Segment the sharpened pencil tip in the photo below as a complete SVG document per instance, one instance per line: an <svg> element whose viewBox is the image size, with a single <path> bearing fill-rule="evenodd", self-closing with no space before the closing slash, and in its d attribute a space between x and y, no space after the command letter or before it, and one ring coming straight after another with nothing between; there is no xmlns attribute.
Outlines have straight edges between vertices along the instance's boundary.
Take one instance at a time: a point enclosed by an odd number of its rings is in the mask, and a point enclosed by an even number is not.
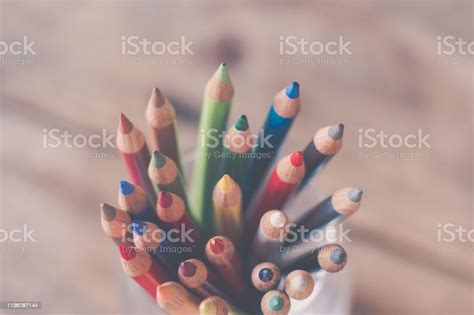
<svg viewBox="0 0 474 315"><path fill-rule="evenodd" d="M159 88L155 87L154 87L150 98L149 103L150 104L155 107L162 107L165 103L165 98L163 94L161 92Z"/></svg>
<svg viewBox="0 0 474 315"><path fill-rule="evenodd" d="M106 221L113 221L116 215L116 209L112 206L106 203L102 203L100 206L102 215Z"/></svg>
<svg viewBox="0 0 474 315"><path fill-rule="evenodd" d="M146 232L147 228L147 226L145 222L144 221L134 220L132 222L132 231L134 235L142 235Z"/></svg>
<svg viewBox="0 0 474 315"><path fill-rule="evenodd" d="M345 262L347 258L347 255L344 249L340 248L336 248L331 252L330 256L330 260L335 264L341 264Z"/></svg>
<svg viewBox="0 0 474 315"><path fill-rule="evenodd" d="M271 298L269 302L269 308L273 311L279 311L283 308L284 304L283 298L282 300L279 296L275 296Z"/></svg>
<svg viewBox="0 0 474 315"><path fill-rule="evenodd" d="M127 117L122 113L120 115L119 123L119 127L120 131L124 134L126 134L130 133L133 128L133 125Z"/></svg>
<svg viewBox="0 0 474 315"><path fill-rule="evenodd" d="M329 137L330 137L335 140L342 138L344 129L344 125L341 123L338 124L333 126L329 128L328 133Z"/></svg>
<svg viewBox="0 0 474 315"><path fill-rule="evenodd" d="M172 195L169 193L165 191L160 191L158 195L158 203L160 207L164 208L168 208L172 205L173 199Z"/></svg>
<svg viewBox="0 0 474 315"><path fill-rule="evenodd" d="M240 131L244 131L248 130L249 126L248 122L247 117L246 115L241 115L237 121L236 120L235 126L236 130Z"/></svg>
<svg viewBox="0 0 474 315"><path fill-rule="evenodd" d="M226 193L231 192L235 185L235 181L227 174L226 174L219 180L218 185L219 189L223 192Z"/></svg>
<svg viewBox="0 0 474 315"><path fill-rule="evenodd" d="M164 166L166 162L166 160L165 156L161 153L159 151L155 150L152 155L152 161L154 166L159 169L160 168Z"/></svg>
<svg viewBox="0 0 474 315"><path fill-rule="evenodd" d="M225 249L225 241L222 239L218 237L213 237L209 242L209 247L211 251L215 254L221 254Z"/></svg>
<svg viewBox="0 0 474 315"><path fill-rule="evenodd" d="M287 217L280 211L272 211L274 212L270 214L270 223L273 227L278 228L283 228L287 222Z"/></svg>
<svg viewBox="0 0 474 315"><path fill-rule="evenodd" d="M127 243L121 243L119 246L119 251L122 258L127 261L133 259L136 255L136 251L134 246L132 245L134 244L129 243L125 242Z"/></svg>
<svg viewBox="0 0 474 315"><path fill-rule="evenodd" d="M290 156L290 160L291 164L295 167L297 167L301 166L304 162L304 156L302 151L298 151L296 152L295 152Z"/></svg>
<svg viewBox="0 0 474 315"><path fill-rule="evenodd" d="M268 282L272 280L274 276L274 274L272 270L268 268L263 268L259 273L259 278L261 281Z"/></svg>
<svg viewBox="0 0 474 315"><path fill-rule="evenodd" d="M295 99L299 97L299 83L295 81L296 82L292 82L289 86L286 87L286 94L289 98L294 99Z"/></svg>
<svg viewBox="0 0 474 315"><path fill-rule="evenodd" d="M216 305L215 304L212 300L206 299L201 302L199 306L199 310L200 314L207 315L216 315L218 314L218 310Z"/></svg>
<svg viewBox="0 0 474 315"><path fill-rule="evenodd" d="M121 180L119 184L119 188L120 194L127 196L134 192L135 190L135 186L130 183L124 180Z"/></svg>
<svg viewBox="0 0 474 315"><path fill-rule="evenodd" d="M185 261L181 263L179 267L180 274L181 274L185 277L193 277L196 273L197 268L194 263L187 261Z"/></svg>
<svg viewBox="0 0 474 315"><path fill-rule="evenodd" d="M224 63L221 63L214 75L217 80L223 84L227 84L230 82L230 78L227 65L223 62Z"/></svg>
<svg viewBox="0 0 474 315"><path fill-rule="evenodd" d="M359 202L361 199L363 194L363 190L353 188L348 191L348 198L353 202Z"/></svg>

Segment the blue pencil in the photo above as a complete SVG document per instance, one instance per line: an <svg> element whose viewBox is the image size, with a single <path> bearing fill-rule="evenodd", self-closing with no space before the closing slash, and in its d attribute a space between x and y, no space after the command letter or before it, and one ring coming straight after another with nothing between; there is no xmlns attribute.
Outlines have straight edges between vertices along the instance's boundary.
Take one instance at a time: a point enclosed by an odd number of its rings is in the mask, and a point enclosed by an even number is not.
<svg viewBox="0 0 474 315"><path fill-rule="evenodd" d="M155 207L150 203L146 193L141 187L130 183L124 180L119 182L119 187L118 202L120 207L128 212L133 219L148 221L158 224L160 223L156 214Z"/></svg>
<svg viewBox="0 0 474 315"><path fill-rule="evenodd" d="M244 204L247 205L252 199L257 188L261 183L277 155L279 149L284 141L287 134L294 120L300 109L299 84L293 81L290 85L276 94L258 138L257 143L253 151L256 157L261 157L253 159L253 164L250 169L251 171L251 176L248 176L250 181L246 192L244 192ZM267 138L267 141L262 140Z"/></svg>

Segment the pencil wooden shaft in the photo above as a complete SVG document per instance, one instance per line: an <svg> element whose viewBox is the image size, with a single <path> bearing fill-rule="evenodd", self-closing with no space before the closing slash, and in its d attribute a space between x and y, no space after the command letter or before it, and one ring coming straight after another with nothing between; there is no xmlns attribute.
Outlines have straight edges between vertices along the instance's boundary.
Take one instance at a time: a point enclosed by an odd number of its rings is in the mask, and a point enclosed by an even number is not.
<svg viewBox="0 0 474 315"><path fill-rule="evenodd" d="M124 163L129 177L132 183L141 187L145 190L151 203L154 204L156 201L156 194L152 184L148 176L148 172L147 171L150 160L150 154L146 144L136 153L127 153L120 151L120 154Z"/></svg>
<svg viewBox="0 0 474 315"><path fill-rule="evenodd" d="M241 241L242 234L241 221L241 203L233 206L226 207L222 206L214 206L216 214L215 219L216 220L217 234L226 236L230 238L238 248Z"/></svg>
<svg viewBox="0 0 474 315"><path fill-rule="evenodd" d="M313 142L310 142L303 152L304 156L304 160L306 169L306 173L298 189L299 190L306 185L309 180L314 176L331 160L334 155L325 155L318 151L315 146Z"/></svg>
<svg viewBox="0 0 474 315"><path fill-rule="evenodd" d="M259 144L255 146L254 153L264 156L262 159L254 159L251 169L252 177L249 183L249 189L246 191L244 205L250 204L249 203L274 161L281 146L285 139L288 132L292 125L294 118L285 118L280 116L274 109L273 105L271 105L268 115L257 139L261 139L266 136L272 135L268 141L272 147Z"/></svg>
<svg viewBox="0 0 474 315"><path fill-rule="evenodd" d="M282 273L288 273L294 270L300 269L306 271L310 273L314 273L322 269L320 265L319 264L317 256L319 251L316 251L313 253L308 254L295 262L286 266L282 269Z"/></svg>
<svg viewBox="0 0 474 315"><path fill-rule="evenodd" d="M221 159L216 158L214 154L222 149L221 143L215 147L210 142L207 132L214 129L217 135L226 129L230 106L230 102L222 103L216 102L206 97L204 100L203 110L201 114L200 131L204 136L199 136L196 162L195 162L193 178L192 211L193 217L202 230L207 234L211 234L211 228L213 223L211 195L212 189L217 182Z"/></svg>
<svg viewBox="0 0 474 315"><path fill-rule="evenodd" d="M278 255L280 251L280 246L284 245L283 241L268 238L259 228L259 230L256 235L253 245L253 260L252 258L253 265L265 261L273 262L272 257Z"/></svg>
<svg viewBox="0 0 474 315"><path fill-rule="evenodd" d="M279 177L276 171L274 171L269 179L259 200L260 200L254 208L254 211L247 223L251 234L255 233L261 218L268 210L277 209L282 209L284 205L295 188L296 188L297 184L289 184L282 181Z"/></svg>
<svg viewBox="0 0 474 315"><path fill-rule="evenodd" d="M309 210L303 218L298 221L297 225L303 225L307 228L311 230L321 228L325 226L331 222L335 219L343 216L334 209L332 205L332 196L327 198L321 203Z"/></svg>

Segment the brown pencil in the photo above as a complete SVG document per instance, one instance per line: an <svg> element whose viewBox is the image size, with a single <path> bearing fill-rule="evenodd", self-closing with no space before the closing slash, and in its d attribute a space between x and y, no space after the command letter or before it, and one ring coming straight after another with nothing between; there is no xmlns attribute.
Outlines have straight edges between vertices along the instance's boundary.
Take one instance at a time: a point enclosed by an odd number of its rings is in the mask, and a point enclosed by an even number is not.
<svg viewBox="0 0 474 315"><path fill-rule="evenodd" d="M131 231L129 227L131 223L131 219L129 214L125 211L114 207L106 203L102 203L100 206L101 210L101 225L104 232L108 236L118 245L126 241L130 241L132 237Z"/></svg>
<svg viewBox="0 0 474 315"><path fill-rule="evenodd" d="M116 144L126 168L129 178L133 184L141 186L147 193L151 204L155 204L156 200L156 194L147 173L147 168L150 161L150 154L143 133L135 127L123 113L120 116L118 132L117 133Z"/></svg>
<svg viewBox="0 0 474 315"><path fill-rule="evenodd" d="M200 300L194 296L189 292L180 284L174 281L170 281L160 285L156 289L156 300L160 307L166 312L172 315L199 315L199 306Z"/></svg>
<svg viewBox="0 0 474 315"><path fill-rule="evenodd" d="M156 87L155 87L152 92L146 111L146 119L149 126L151 137L151 144L153 148L161 152L173 160L177 165L182 174L182 167L179 153L176 120L176 113L174 108L166 96Z"/></svg>

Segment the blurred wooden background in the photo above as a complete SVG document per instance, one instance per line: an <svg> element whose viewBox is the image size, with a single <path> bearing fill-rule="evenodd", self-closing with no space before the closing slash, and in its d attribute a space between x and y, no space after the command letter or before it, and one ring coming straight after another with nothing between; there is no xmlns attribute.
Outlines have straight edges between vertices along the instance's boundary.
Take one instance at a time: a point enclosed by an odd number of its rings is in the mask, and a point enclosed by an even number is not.
<svg viewBox="0 0 474 315"><path fill-rule="evenodd" d="M0 5L1 39L8 42L27 37L36 43L34 56L2 56L6 59L24 58L32 61L26 65L0 65L1 129L1 195L0 228L9 229L29 224L39 242L26 244L30 252L21 254L6 253L6 247L19 244L4 244L0 253L0 300L38 300L43 302L42 313L122 313L115 266L118 257L114 247L100 229L98 204L104 201L116 204L117 183L125 175L120 161L112 149L90 149L43 148L43 130L57 128L74 134L115 133L119 113L123 110L141 129L145 130L144 109L153 85L159 86L177 107L182 148L190 150L195 141L203 86L221 60L228 62L236 92L231 119L246 112L254 130L259 128L274 93L294 79L302 85L303 109L288 139L285 152L302 147L319 127L342 121L346 124L345 146L318 179L321 190L326 194L344 186L361 186L365 192L362 210L348 221L353 242L347 245L353 280L353 314L473 314L473 243L437 243L437 224L451 223L473 229L472 202L472 154L473 56L467 56L471 64L440 65L436 45L437 35L451 35L473 41L473 3L469 1L391 1L385 2L363 1L304 1L291 4L243 1L232 3L182 1L178 3L151 1L1 1ZM348 60L344 65L280 65L279 35L292 35L312 40L330 41L342 36L351 42L352 55L334 57ZM418 150L426 155L419 159L359 158L360 153L382 151L380 147L370 150L358 148L358 131L369 128L405 135L423 129L432 147ZM182 36L193 42L194 55L182 57L167 55L150 57L158 64L124 64L121 52L121 37L132 35L166 42L177 40ZM110 153L112 158L65 157L61 154ZM165 66L160 62L185 58L190 64ZM452 246L466 246L464 250L443 254L438 250Z"/></svg>

